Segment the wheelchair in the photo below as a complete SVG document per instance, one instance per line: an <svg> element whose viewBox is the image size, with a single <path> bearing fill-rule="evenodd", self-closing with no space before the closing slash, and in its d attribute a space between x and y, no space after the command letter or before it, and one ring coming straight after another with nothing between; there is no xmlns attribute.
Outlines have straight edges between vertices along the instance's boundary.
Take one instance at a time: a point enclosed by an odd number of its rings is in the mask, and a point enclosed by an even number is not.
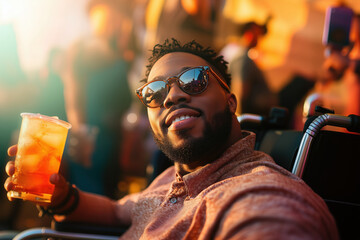
<svg viewBox="0 0 360 240"><path fill-rule="evenodd" d="M360 165L360 135L351 133L360 133L360 116L353 115L343 116L330 113L323 113L309 120L303 131L288 130L286 126L287 120L287 110L277 108L271 111L269 117L250 114L244 114L238 118L243 129L254 131L257 135L255 149L263 151L272 156L276 163L300 177L317 193L324 199L337 223L341 239L351 239L358 234L357 229L360 222L360 177L359 173ZM127 229L112 228L68 223L55 222L51 228L34 228L18 233L13 240L38 239L113 239L118 239ZM335 126L348 129L349 133L321 130L325 126Z"/></svg>

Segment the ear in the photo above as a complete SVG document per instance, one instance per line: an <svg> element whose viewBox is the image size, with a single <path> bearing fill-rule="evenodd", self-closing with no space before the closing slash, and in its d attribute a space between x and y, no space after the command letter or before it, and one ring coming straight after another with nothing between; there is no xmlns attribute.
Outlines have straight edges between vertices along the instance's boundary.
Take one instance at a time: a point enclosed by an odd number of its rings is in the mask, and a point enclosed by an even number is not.
<svg viewBox="0 0 360 240"><path fill-rule="evenodd" d="M237 105L238 104L237 101L236 96L232 93L228 93L227 96L227 100L229 107L231 113L234 114L236 113Z"/></svg>

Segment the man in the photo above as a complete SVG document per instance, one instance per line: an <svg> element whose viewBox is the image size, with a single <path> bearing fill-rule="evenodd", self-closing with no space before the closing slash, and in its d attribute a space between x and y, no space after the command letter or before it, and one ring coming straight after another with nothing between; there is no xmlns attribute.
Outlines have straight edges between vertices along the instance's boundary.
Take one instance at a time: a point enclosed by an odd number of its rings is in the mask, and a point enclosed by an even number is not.
<svg viewBox="0 0 360 240"><path fill-rule="evenodd" d="M73 186L69 187L64 178L56 174L52 175L50 181L56 186L51 204L43 209L53 214L55 219L112 225L130 225L129 229L120 239L338 239L337 229L334 221L322 199L313 192L303 181L277 165L268 155L253 150L255 138L253 133L242 131L235 115L237 104L236 97L229 90L230 76L226 74L226 62L209 48L205 49L195 42L182 45L174 39L154 47L147 73L147 83L137 90L137 94L148 109L148 115L154 138L162 151L173 161L175 166L168 168L144 191L124 197L117 202L107 198L79 191ZM14 171L13 162L9 162L6 169L10 177ZM4 188L8 191L14 187L9 177ZM10 147L9 155L15 155L17 147Z"/></svg>
<svg viewBox="0 0 360 240"><path fill-rule="evenodd" d="M271 19L270 15L263 25L256 22L252 21L239 25L237 32L239 39L235 39L230 42L221 50L221 54L229 64L229 68L232 78L232 90L238 100L238 104L237 113L253 113L261 115L268 115L272 107L279 105L277 104L278 100L276 95L269 87L265 76L263 72L256 62L257 55L259 55L256 48L261 39L266 36L268 29L268 24Z"/></svg>

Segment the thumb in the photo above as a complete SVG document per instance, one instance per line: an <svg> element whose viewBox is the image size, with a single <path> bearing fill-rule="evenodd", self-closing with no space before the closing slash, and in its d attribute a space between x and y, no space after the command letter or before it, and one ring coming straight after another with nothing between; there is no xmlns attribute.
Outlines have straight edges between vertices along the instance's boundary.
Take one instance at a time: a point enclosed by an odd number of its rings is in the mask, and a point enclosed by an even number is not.
<svg viewBox="0 0 360 240"><path fill-rule="evenodd" d="M66 180L62 175L55 173L50 176L50 183L54 184L55 186L55 188L52 197L51 204L49 205L54 206L55 206L61 202L65 197L67 194L69 190L69 185Z"/></svg>
<svg viewBox="0 0 360 240"><path fill-rule="evenodd" d="M60 186L64 184L66 185L66 180L60 175L56 173L54 175L53 173L50 177L50 183L51 183L57 186L59 185Z"/></svg>

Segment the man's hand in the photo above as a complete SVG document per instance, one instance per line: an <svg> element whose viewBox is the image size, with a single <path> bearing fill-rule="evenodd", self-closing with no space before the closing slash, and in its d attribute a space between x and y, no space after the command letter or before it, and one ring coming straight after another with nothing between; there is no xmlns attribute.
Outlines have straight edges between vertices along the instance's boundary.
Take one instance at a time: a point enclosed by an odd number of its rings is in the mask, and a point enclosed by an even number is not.
<svg viewBox="0 0 360 240"><path fill-rule="evenodd" d="M64 177L59 174L52 174L49 179L51 183L55 185L55 189L50 204L48 203L43 203L39 204L39 205L52 207L57 205L63 201L69 190L69 186L66 181ZM9 161L6 165L5 170L9 177L5 180L4 187L7 192L8 190L7 198L8 196L9 201L13 201L14 199L10 196L9 191L14 190L15 190L15 186L12 180L12 177L15 172L15 165L14 161ZM12 157L16 156L17 150L17 145L12 145L8 150L8 154L11 158Z"/></svg>
<svg viewBox="0 0 360 240"><path fill-rule="evenodd" d="M348 57L341 54L341 52L337 51L333 51L328 55L323 64L322 69L323 70L322 74L323 74L320 78L321 80L326 82L331 81L335 81L340 79L345 71L349 65L349 61Z"/></svg>

